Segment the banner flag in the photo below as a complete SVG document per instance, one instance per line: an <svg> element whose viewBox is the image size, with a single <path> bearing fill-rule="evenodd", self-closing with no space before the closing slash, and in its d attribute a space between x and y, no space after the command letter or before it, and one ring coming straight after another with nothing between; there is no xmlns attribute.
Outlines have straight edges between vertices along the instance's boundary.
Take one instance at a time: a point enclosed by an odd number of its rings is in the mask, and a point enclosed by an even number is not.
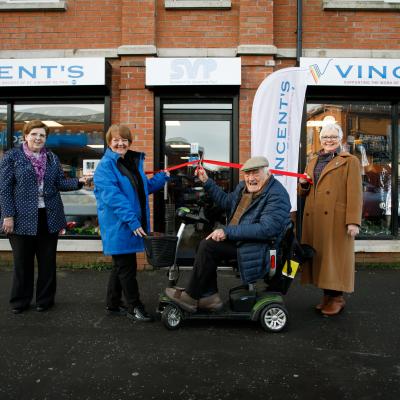
<svg viewBox="0 0 400 400"><path fill-rule="evenodd" d="M252 108L251 131L251 156L265 156L269 161L271 169L286 171L297 171L298 167L301 124L307 82L310 76L309 68L292 67L279 70L268 76L261 84L256 92ZM297 180L285 175L276 175L277 179L284 185L290 196L292 211L297 211Z"/></svg>

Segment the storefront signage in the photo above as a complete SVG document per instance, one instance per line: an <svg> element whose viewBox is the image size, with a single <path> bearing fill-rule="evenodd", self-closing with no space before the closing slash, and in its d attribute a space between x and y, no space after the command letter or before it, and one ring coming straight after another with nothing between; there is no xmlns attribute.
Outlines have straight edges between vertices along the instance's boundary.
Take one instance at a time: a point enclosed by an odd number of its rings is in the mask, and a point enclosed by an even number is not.
<svg viewBox="0 0 400 400"><path fill-rule="evenodd" d="M241 85L241 58L146 58L146 86L197 85Z"/></svg>
<svg viewBox="0 0 400 400"><path fill-rule="evenodd" d="M308 83L310 85L350 86L400 86L400 60L392 59L376 59L342 58L300 58L300 67L308 67L311 73Z"/></svg>
<svg viewBox="0 0 400 400"><path fill-rule="evenodd" d="M105 58L46 58L44 59L0 59L0 86L59 86L82 85L105 85Z"/></svg>

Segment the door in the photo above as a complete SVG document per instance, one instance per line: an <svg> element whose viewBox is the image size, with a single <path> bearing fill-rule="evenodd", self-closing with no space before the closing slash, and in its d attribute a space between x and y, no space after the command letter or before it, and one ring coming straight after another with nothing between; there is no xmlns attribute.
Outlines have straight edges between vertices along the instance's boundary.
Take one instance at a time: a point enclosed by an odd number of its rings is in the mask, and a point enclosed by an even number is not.
<svg viewBox="0 0 400 400"><path fill-rule="evenodd" d="M231 101L220 103L165 103L161 104L160 133L160 160L167 166L175 166L197 158L220 161L229 162L236 158L233 143L233 105ZM195 166L187 166L171 171L171 178L164 193L158 195L156 202L155 213L156 229L171 234L176 234L179 228L180 222L175 215L177 208L186 207L205 218L208 223L200 223L186 227L181 241L178 256L179 263L189 265L193 260L198 243L212 231L222 224L226 224L226 216L223 210L218 209L205 191L201 183L194 175ZM204 163L207 173L221 187L226 191L230 191L236 174L229 168Z"/></svg>

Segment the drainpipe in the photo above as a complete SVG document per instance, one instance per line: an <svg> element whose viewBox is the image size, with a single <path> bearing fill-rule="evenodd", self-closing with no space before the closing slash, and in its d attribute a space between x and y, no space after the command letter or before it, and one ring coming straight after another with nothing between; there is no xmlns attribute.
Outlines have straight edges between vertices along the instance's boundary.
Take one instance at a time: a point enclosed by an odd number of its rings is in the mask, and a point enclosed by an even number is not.
<svg viewBox="0 0 400 400"><path fill-rule="evenodd" d="M300 58L302 55L302 0L297 0L297 29L296 50L296 66L300 66Z"/></svg>

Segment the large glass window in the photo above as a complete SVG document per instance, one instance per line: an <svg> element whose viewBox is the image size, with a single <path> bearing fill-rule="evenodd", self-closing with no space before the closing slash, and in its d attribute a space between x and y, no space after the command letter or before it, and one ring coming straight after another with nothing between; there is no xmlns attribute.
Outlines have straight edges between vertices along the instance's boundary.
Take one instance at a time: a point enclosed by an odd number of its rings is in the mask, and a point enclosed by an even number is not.
<svg viewBox="0 0 400 400"><path fill-rule="evenodd" d="M313 157L320 148L319 139L319 132L322 126L330 122L338 122L343 129L344 135L342 147L359 158L362 169L363 193L363 203L361 235L368 236L386 236L391 234L391 222L392 214L397 216L397 211L391 207L392 191L392 126L391 115L392 105L385 103L376 103L307 104L307 158Z"/></svg>
<svg viewBox="0 0 400 400"><path fill-rule="evenodd" d="M0 159L2 156L4 151L7 146L7 106L5 105L0 104Z"/></svg>
<svg viewBox="0 0 400 400"><path fill-rule="evenodd" d="M59 158L66 176L71 177L80 177L85 173L90 173L104 152L104 103L78 104L56 104L14 104L14 146L22 143L22 129L26 121L37 119L44 121L50 128L50 134L47 140L46 144ZM62 233L68 235L98 235L98 228L96 204L92 188L85 188L78 191L61 193L67 220L67 229Z"/></svg>

